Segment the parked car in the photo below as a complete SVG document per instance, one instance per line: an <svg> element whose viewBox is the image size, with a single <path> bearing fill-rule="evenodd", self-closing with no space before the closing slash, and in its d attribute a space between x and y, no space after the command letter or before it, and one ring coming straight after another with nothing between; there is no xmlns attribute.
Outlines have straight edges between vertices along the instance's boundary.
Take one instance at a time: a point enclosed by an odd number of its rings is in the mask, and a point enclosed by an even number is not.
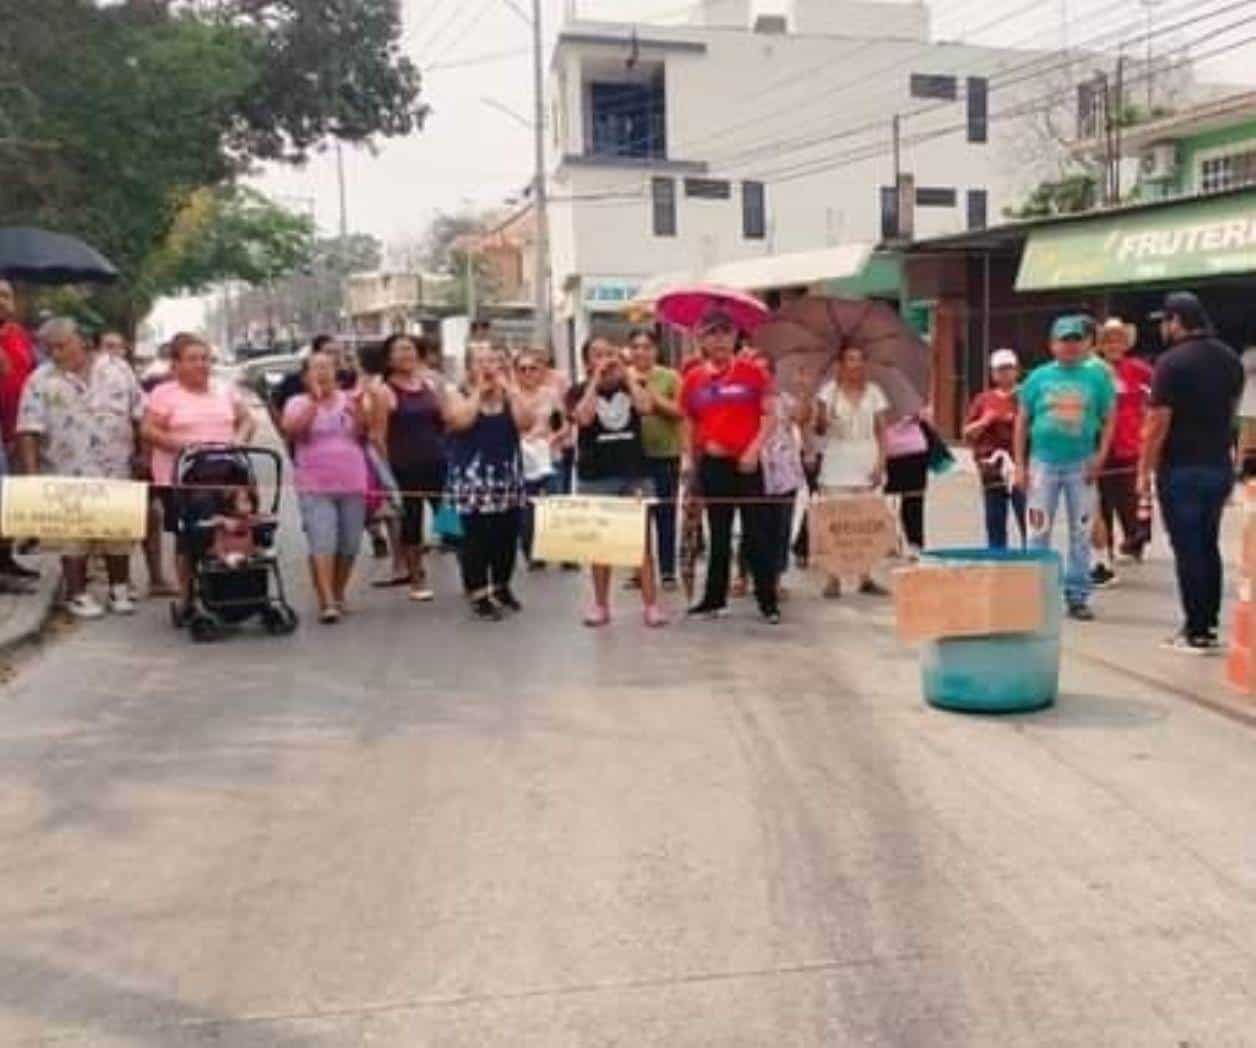
<svg viewBox="0 0 1256 1048"><path fill-rule="evenodd" d="M239 369L239 383L253 391L262 400L267 401L275 389L286 376L300 369L304 359L308 354L308 346L296 353L277 354L254 358L242 364Z"/></svg>

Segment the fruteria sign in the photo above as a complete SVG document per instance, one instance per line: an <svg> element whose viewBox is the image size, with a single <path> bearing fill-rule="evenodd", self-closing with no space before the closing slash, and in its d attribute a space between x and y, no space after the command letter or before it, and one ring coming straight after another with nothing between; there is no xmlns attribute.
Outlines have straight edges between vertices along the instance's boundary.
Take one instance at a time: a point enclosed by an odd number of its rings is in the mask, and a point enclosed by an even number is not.
<svg viewBox="0 0 1256 1048"><path fill-rule="evenodd" d="M1222 198L1207 198L1147 211L1080 220L1034 230L1029 235L1016 282L1016 291L1039 291L1167 281L1256 271L1256 191Z"/></svg>

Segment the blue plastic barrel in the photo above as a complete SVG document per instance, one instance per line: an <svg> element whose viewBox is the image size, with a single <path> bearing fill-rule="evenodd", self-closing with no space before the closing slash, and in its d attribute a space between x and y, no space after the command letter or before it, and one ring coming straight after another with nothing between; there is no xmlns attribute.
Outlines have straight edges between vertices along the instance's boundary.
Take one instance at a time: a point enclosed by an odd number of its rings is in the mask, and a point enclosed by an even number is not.
<svg viewBox="0 0 1256 1048"><path fill-rule="evenodd" d="M923 554L927 563L1002 564L1041 564L1045 617L1042 629L1036 632L942 639L926 643L921 653L924 694L927 702L935 707L968 712L998 713L1030 711L1050 706L1057 698L1061 647L1061 562L1058 554L1048 550L1002 550L968 548L931 550Z"/></svg>

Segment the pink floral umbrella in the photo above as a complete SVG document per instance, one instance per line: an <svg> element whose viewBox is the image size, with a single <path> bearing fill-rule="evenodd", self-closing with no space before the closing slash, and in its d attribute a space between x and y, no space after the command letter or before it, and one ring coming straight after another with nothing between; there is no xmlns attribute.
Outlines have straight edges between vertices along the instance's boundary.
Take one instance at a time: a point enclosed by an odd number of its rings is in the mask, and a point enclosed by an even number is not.
<svg viewBox="0 0 1256 1048"><path fill-rule="evenodd" d="M658 318L675 327L692 331L705 315L712 310L720 310L728 314L743 333L752 333L769 318L770 312L764 303L750 295L734 289L708 284L676 286L660 295L655 304L655 311Z"/></svg>

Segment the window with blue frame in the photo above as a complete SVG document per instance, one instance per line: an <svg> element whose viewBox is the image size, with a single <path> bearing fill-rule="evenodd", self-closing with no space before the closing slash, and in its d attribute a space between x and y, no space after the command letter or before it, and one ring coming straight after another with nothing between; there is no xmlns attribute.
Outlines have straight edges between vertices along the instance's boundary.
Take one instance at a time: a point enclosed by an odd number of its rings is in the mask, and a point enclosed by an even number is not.
<svg viewBox="0 0 1256 1048"><path fill-rule="evenodd" d="M666 158L665 111L665 98L662 79L647 83L626 83L594 82L589 85L592 122L592 155L615 156L645 159Z"/></svg>

